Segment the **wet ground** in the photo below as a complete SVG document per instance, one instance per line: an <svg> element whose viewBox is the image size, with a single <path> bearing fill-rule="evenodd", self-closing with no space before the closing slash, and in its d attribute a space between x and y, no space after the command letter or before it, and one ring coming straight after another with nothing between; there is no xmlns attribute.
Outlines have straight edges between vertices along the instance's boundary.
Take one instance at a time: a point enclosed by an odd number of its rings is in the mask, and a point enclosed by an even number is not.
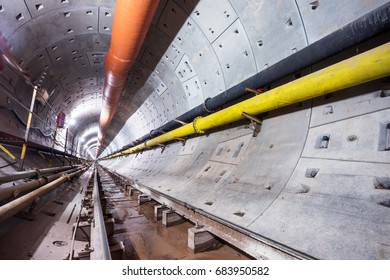
<svg viewBox="0 0 390 280"><path fill-rule="evenodd" d="M187 246L187 241L188 229L195 225L187 221L175 226L167 227L160 221L154 221L154 207L159 203L152 201L138 206L138 192L130 196L122 189L118 189L109 176L107 175L101 177L102 182L105 186L105 194L108 198L108 210L112 215L115 220L114 235L111 241L123 241L126 251L126 258L130 259L153 260L216 260L227 260L240 259L247 260L249 257L229 245L223 243L222 241L216 246L207 251L194 254Z"/></svg>

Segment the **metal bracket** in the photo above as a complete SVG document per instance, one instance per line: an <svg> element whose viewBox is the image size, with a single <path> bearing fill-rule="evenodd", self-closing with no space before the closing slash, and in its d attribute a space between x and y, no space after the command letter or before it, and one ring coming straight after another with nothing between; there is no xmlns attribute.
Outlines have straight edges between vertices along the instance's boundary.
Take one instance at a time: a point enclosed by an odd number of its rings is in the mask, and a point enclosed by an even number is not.
<svg viewBox="0 0 390 280"><path fill-rule="evenodd" d="M245 90L245 92L252 93L256 95L258 95L265 92L266 91L265 88L254 89L252 88L246 87Z"/></svg>
<svg viewBox="0 0 390 280"><path fill-rule="evenodd" d="M166 147L166 145L158 143L157 145L161 147L161 153L163 153Z"/></svg>
<svg viewBox="0 0 390 280"><path fill-rule="evenodd" d="M173 138L176 140L182 142L182 145L185 146L187 139L185 138Z"/></svg>
<svg viewBox="0 0 390 280"><path fill-rule="evenodd" d="M250 120L253 127L251 128L253 131L253 137L257 137L257 136L261 129L262 122L263 121L255 117L244 112L241 115L246 118Z"/></svg>

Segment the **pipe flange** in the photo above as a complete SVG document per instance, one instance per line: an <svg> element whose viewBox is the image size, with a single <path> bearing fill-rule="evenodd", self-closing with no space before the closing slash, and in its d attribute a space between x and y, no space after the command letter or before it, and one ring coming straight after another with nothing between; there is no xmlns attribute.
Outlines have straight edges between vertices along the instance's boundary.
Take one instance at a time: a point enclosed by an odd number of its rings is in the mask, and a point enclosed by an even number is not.
<svg viewBox="0 0 390 280"><path fill-rule="evenodd" d="M194 119L192 125L193 123L193 127L196 133L200 134L204 134L206 132L198 128L198 121L203 117L199 116Z"/></svg>
<svg viewBox="0 0 390 280"><path fill-rule="evenodd" d="M202 105L205 111L209 113L214 113L214 110L210 110L207 106L207 101L208 101L212 98L208 97L207 97Z"/></svg>

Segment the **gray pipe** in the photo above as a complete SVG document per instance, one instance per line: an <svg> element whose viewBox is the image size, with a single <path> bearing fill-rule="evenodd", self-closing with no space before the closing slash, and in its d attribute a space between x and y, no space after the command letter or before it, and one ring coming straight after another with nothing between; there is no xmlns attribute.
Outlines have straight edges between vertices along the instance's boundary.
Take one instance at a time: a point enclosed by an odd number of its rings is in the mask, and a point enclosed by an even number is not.
<svg viewBox="0 0 390 280"><path fill-rule="evenodd" d="M85 171L85 168L80 170L72 173L68 175L64 174L55 180L45 185L40 188L35 190L0 207L0 222L1 222L14 215L29 206L33 202L35 198L40 197L57 187L66 181L81 173Z"/></svg>
<svg viewBox="0 0 390 280"><path fill-rule="evenodd" d="M0 185L4 183L9 182L15 181L21 179L30 178L35 176L44 175L64 171L73 168L73 166L64 166L62 167L57 167L42 169L36 169L27 171L17 172L11 173L0 177Z"/></svg>
<svg viewBox="0 0 390 280"><path fill-rule="evenodd" d="M74 172L80 169L80 167L78 167L70 170L64 171L54 175L49 176L45 176L35 180L29 182L16 185L3 188L0 188L0 201L11 197L12 196L16 197L21 193L26 191L35 189L48 183L53 181L61 176L61 175Z"/></svg>

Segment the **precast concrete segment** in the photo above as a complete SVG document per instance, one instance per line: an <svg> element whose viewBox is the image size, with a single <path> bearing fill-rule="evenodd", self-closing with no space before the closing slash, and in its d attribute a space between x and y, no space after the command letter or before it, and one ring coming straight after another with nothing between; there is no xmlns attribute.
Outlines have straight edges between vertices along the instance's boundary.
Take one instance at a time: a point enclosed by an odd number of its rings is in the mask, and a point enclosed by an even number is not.
<svg viewBox="0 0 390 280"><path fill-rule="evenodd" d="M188 124L138 145L123 152L112 155L108 159L141 151L148 148L157 146L164 143L198 133L202 133L213 128L221 126L244 118L243 113L251 115L256 115L310 99L381 78L390 75L390 42L323 69L291 82L249 99L205 117L199 117L195 119L193 123Z"/></svg>

